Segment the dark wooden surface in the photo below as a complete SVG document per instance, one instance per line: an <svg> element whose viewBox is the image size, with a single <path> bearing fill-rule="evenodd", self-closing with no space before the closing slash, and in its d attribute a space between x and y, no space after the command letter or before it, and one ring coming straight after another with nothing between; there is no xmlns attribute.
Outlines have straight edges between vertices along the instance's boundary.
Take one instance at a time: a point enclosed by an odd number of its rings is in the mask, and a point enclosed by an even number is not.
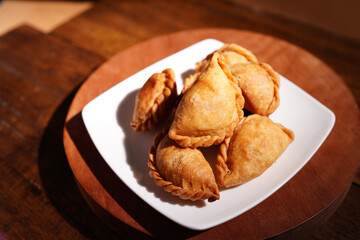
<svg viewBox="0 0 360 240"><path fill-rule="evenodd" d="M9 239L115 239L120 237L97 217L85 202L73 177L62 145L62 131L69 106L78 87L94 69L121 50L147 39L175 31L206 27L239 28L263 33L283 39L299 46L315 55L332 68L346 83L352 92L358 104L360 103L360 69L358 65L360 58L360 43L316 28L269 14L256 12L240 4L216 1L98 1L92 9L62 25L49 34L45 35L27 26L22 26L0 38L0 169L0 231ZM330 219L320 228L312 231L311 238L316 239L357 239L359 235L360 211L360 186L353 182L343 203ZM358 132L360 128L354 128L353 132Z"/></svg>

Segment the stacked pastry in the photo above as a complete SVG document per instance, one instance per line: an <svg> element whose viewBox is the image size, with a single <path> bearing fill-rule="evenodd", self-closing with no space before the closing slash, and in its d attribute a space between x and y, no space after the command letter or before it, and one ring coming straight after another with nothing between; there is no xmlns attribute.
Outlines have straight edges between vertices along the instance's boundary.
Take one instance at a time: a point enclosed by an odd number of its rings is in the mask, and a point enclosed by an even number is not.
<svg viewBox="0 0 360 240"><path fill-rule="evenodd" d="M274 112L279 105L279 75L268 64L258 62L257 58L248 50L236 44L225 44L222 48L218 49L196 65L197 72L186 79L181 93L178 97L173 70L169 69L153 74L137 94L135 108L131 125L135 131L155 129L175 108L175 112L171 125L156 135L153 144L150 149L148 164L150 170L150 175L160 187L183 199L213 201L220 198L219 187L229 188L245 183L260 175L275 162L293 140L294 136L292 131L269 119L268 115ZM215 174L199 148L220 145L215 166ZM252 114L244 117L244 108Z"/></svg>

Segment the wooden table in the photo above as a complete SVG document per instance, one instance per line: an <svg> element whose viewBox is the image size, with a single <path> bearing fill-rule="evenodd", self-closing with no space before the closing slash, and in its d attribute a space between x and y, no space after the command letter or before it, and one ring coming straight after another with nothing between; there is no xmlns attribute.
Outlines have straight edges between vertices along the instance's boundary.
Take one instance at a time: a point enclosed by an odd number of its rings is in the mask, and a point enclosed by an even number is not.
<svg viewBox="0 0 360 240"><path fill-rule="evenodd" d="M95 181L93 190L87 186L86 192L79 181L83 176L78 175L74 178L63 145L63 128L70 109L74 109L73 100L86 102L87 98L79 100L79 94L89 81L82 84L95 69L119 52L144 40L155 41L148 39L182 30L210 27L250 30L285 40L310 52L304 52L308 59L316 59L318 66L326 72L315 73L323 80L310 86L295 80L298 85L311 93L317 93L316 97L338 114L337 123L329 139L314 157L296 177L266 201L241 216L244 229L252 229L247 236L262 238L281 233L281 229L288 229L278 237L296 237L311 233L313 238L356 238L359 233L359 186L350 181L359 164L360 152L358 148L359 137L359 109L356 103L360 102L358 81L360 74L358 66L360 47L359 42L343 38L296 22L286 21L280 18L250 11L240 5L210 1L205 3L156 1L146 4L135 2L102 1L95 4L94 8L59 27L49 34L45 35L28 26L22 26L0 38L0 62L1 84L0 91L1 131L0 220L0 232L12 239L44 239L115 238L122 237L143 238L151 236L169 237L174 230L180 237L207 238L225 236L234 238L236 233L244 234L238 225L239 219L235 219L221 226L202 232L189 231L173 224L146 205L124 185L118 185L125 198L122 203L119 196L115 196L120 209L107 198L94 200L88 193L96 192L99 186ZM265 213L269 216L274 216L284 202L280 196L286 194L298 205L303 201L296 199L298 193L291 187L299 187L301 177L317 180L300 193L316 194L324 206L312 205L302 206L303 212L291 212L291 207L285 202L286 213L279 216L289 218L289 226L276 225L276 221L284 223L284 219L274 219L273 229L251 228L243 219L249 219L258 226L272 226L262 221L255 213ZM317 84L322 87L326 78L322 73L329 74L331 84L326 95L317 90ZM316 164L322 163L326 158L337 163L344 161L339 169ZM161 226L168 226L166 230L150 225L152 213ZM339 176L329 185L324 185L324 176ZM344 202L335 214L321 229L315 229L333 214L345 198ZM290 79L297 79L289 66L286 70ZM194 35L203 35L206 29L189 31ZM113 205L119 215L110 215L111 209L103 209ZM336 104L337 100L341 106L347 106L350 110L339 108ZM207 29L216 36L219 29ZM95 95L105 90L106 85L99 88ZM168 42L168 46L173 50L182 45L173 46ZM333 144L338 142L337 137L343 140L339 146ZM346 82L355 97L351 93L342 80ZM94 214L93 209L104 221L102 221ZM338 175L326 170L339 171ZM326 205L330 197L334 200ZM153 61L154 57L143 61Z"/></svg>

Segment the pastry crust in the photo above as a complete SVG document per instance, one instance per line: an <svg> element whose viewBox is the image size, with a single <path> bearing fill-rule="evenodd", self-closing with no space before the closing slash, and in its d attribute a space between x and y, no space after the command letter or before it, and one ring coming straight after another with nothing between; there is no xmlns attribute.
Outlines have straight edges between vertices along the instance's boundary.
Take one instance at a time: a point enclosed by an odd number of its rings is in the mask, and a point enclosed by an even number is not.
<svg viewBox="0 0 360 240"><path fill-rule="evenodd" d="M191 88L191 87L197 79L201 73L202 72L198 72L194 73L187 77L184 81L184 86L181 92L181 95L184 95L187 90Z"/></svg>
<svg viewBox="0 0 360 240"><path fill-rule="evenodd" d="M209 199L207 200L212 201L219 199L219 191L215 179L215 177L209 164L205 159L200 150L191 148L182 148L176 145L176 143L167 136L167 129L165 129L156 135L152 146L150 149L148 164L150 170L149 175L153 178L158 186L163 187L165 191L169 192L183 199L189 199L193 201Z"/></svg>
<svg viewBox="0 0 360 240"><path fill-rule="evenodd" d="M200 73L206 69L209 63L215 52L216 52L223 56L223 61L230 69L234 65L240 63L258 63L256 56L250 51L241 46L236 44L233 43L229 44L225 44L219 49L210 54L204 59L201 61L196 63L196 73L192 74L184 80L184 86L181 92L183 94L191 87L196 80Z"/></svg>
<svg viewBox="0 0 360 240"><path fill-rule="evenodd" d="M235 64L242 63L246 63L250 62L257 63L258 61L256 57L252 52L245 48L236 44L232 43L230 44L224 44L224 46L214 52L216 52L217 52L224 56L224 61L230 68ZM200 72L204 70L208 64L214 53L213 51L213 53L209 54L205 59L200 62L196 63L196 69L199 73Z"/></svg>
<svg viewBox="0 0 360 240"><path fill-rule="evenodd" d="M217 158L216 167L216 176L219 186L230 187L245 183L259 176L275 162L281 154L285 151L288 146L294 139L294 134L291 130L287 129L280 124L275 123L267 117L254 114L242 119L231 138L228 138L221 144Z"/></svg>
<svg viewBox="0 0 360 240"><path fill-rule="evenodd" d="M267 116L274 112L280 104L280 98L279 93L280 81L278 73L269 65L265 63L239 63L241 64L236 64L231 67L231 71L233 75L237 80L240 88L245 99L245 109L253 113L262 115Z"/></svg>
<svg viewBox="0 0 360 240"><path fill-rule="evenodd" d="M240 88L236 85L236 81L231 74L227 66L223 61L223 57L219 53L215 52L207 68L200 74L192 87L185 93L180 102L175 113L174 119L169 132L169 137L174 140L180 147L208 147L215 144L219 144L227 137L231 135L239 120L243 115L242 109L244 105L244 100Z"/></svg>
<svg viewBox="0 0 360 240"><path fill-rule="evenodd" d="M136 97L135 107L132 119L130 123L134 131L144 131L151 130L155 128L168 116L173 109L177 95L177 91L174 73L172 69L166 69L161 73L156 73L151 76L143 86L138 93Z"/></svg>

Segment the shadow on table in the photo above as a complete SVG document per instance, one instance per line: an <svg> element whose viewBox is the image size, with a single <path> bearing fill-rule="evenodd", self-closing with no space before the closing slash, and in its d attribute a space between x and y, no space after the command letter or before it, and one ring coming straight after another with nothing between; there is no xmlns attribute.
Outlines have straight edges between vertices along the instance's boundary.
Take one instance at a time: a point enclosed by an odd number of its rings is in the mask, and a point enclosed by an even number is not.
<svg viewBox="0 0 360 240"><path fill-rule="evenodd" d="M130 237L134 239L150 238L151 237L119 220L102 209L101 215L107 214L106 219L111 221L112 225L111 229L106 225L102 223L88 206L81 193L77 185L67 160L63 145L63 127L65 123L66 114L74 95L75 92L68 96L58 108L52 117L44 133L40 146L38 163L42 182L48 196L53 204L64 218L68 222L80 232L86 236L92 238L101 238L106 237L106 239L125 237ZM119 205L137 222L150 233L159 238L183 239L202 233L199 231L194 231L183 227L171 221L155 210L146 203L135 194L120 180L103 159L92 142L84 125L81 114L77 114L65 125L78 150L87 164L101 184ZM89 205L94 206L95 201ZM98 205L98 209L102 208Z"/></svg>
<svg viewBox="0 0 360 240"><path fill-rule="evenodd" d="M67 97L60 105L51 118L43 134L38 154L38 166L42 184L50 201L65 220L82 234L91 239L97 239L106 236L106 239L118 239L118 235L99 220L99 219L93 212L86 203L81 194L74 178L66 157L63 145L63 128L67 112L71 102L77 89Z"/></svg>

